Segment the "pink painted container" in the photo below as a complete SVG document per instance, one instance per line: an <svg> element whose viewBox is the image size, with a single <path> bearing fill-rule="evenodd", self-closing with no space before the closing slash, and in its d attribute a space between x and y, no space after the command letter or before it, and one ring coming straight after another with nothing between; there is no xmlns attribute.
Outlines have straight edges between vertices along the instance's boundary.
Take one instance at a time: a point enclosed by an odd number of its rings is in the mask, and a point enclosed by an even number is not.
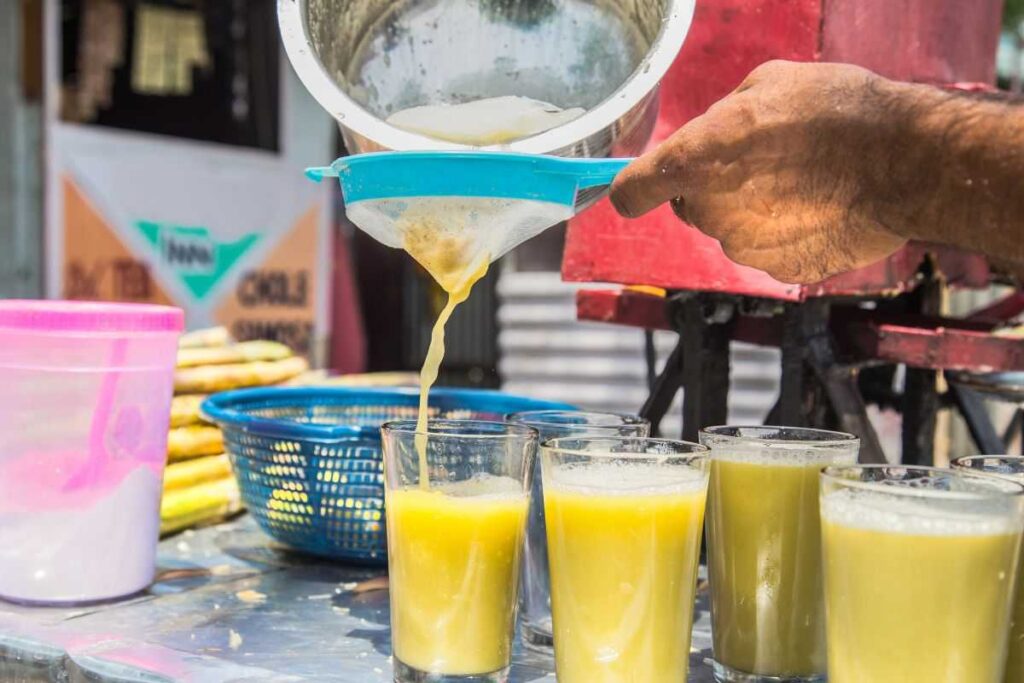
<svg viewBox="0 0 1024 683"><path fill-rule="evenodd" d="M129 595L145 588L153 581L159 529L159 512L178 338L185 322L181 309L133 304L0 300L0 598L20 602L54 604L102 601Z"/></svg>

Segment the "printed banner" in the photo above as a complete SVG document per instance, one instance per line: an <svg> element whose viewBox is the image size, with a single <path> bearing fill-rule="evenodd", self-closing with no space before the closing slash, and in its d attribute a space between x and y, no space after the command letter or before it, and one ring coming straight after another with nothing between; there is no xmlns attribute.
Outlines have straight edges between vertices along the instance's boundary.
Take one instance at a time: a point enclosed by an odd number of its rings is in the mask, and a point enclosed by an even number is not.
<svg viewBox="0 0 1024 683"><path fill-rule="evenodd" d="M304 178L303 167L322 163L329 156L331 124L321 110L308 114L324 126L293 126L296 135L306 134L295 147L295 157L143 134L57 122L51 123L50 186L48 201L48 288L50 295L79 300L113 300L175 304L185 309L190 329L224 324L237 339L273 339L320 360L327 343L328 317L330 191Z"/></svg>

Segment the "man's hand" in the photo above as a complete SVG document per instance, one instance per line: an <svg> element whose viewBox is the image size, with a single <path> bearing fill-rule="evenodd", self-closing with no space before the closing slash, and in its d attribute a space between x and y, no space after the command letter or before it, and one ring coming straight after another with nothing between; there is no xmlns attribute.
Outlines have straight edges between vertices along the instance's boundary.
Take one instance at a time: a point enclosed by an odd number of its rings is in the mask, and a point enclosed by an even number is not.
<svg viewBox="0 0 1024 683"><path fill-rule="evenodd" d="M611 199L622 215L637 217L670 200L677 216L718 240L731 260L763 270L783 282L809 283L874 262L896 251L912 234L913 208L907 202L918 164L927 164L934 152L922 153L917 149L928 144L919 130L920 113L947 96L936 89L892 83L861 68L847 65L772 62L757 68L735 92L683 127L670 139L623 171L611 188ZM905 94L899 88L912 88L917 94Z"/></svg>

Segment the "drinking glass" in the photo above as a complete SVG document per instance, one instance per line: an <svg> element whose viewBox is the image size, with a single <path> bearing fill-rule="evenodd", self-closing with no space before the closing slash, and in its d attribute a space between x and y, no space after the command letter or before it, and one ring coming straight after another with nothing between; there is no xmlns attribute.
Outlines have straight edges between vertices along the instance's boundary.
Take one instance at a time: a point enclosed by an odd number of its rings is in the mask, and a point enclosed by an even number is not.
<svg viewBox="0 0 1024 683"><path fill-rule="evenodd" d="M1024 680L1024 596L1020 588L1021 580L1018 576L1018 585L1012 614L1005 676L1004 683L1018 683ZM1024 483L1024 456L993 456L981 455L957 458L950 465L955 470L986 473L1004 476L1020 483Z"/></svg>
<svg viewBox="0 0 1024 683"><path fill-rule="evenodd" d="M534 475L523 562L520 598L521 631L524 644L535 648L546 649L552 647L552 623L547 541L544 514L543 479L535 470ZM574 436L647 437L650 432L650 422L635 415L600 412L542 410L516 413L507 416L507 421L529 425L539 431L541 443L550 439ZM538 458L534 468L541 467Z"/></svg>
<svg viewBox="0 0 1024 683"><path fill-rule="evenodd" d="M704 429L699 440L711 449L712 459L707 520L708 565L710 582L715 679L721 683L784 681L823 681L827 669L818 500L820 471L827 465L856 463L860 441L850 434L803 428L722 426Z"/></svg>
<svg viewBox="0 0 1024 683"><path fill-rule="evenodd" d="M389 562L392 639L396 682L430 681L434 683L501 683L507 679L511 658L521 553L528 509L532 463L537 447L537 431L524 425L475 421L439 420L429 422L425 439L417 434L415 421L389 422L382 427Z"/></svg>
<svg viewBox="0 0 1024 683"><path fill-rule="evenodd" d="M914 683L957 682L998 683L1002 680L1024 519L1024 485L996 476L925 467L876 465L827 468L822 475L821 502L828 646L829 683Z"/></svg>
<svg viewBox="0 0 1024 683"><path fill-rule="evenodd" d="M648 683L683 683L686 679L690 647L695 588L709 466L705 448L697 444L644 438L585 437L547 440L541 450L550 569L556 673L560 683L616 683L627 680Z"/></svg>

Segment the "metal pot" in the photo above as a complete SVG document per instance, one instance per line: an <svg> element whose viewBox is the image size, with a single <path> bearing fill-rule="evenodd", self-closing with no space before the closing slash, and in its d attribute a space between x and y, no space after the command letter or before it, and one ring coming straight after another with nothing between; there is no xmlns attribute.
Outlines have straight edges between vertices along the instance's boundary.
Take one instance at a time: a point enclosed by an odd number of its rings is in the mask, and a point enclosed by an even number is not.
<svg viewBox="0 0 1024 683"><path fill-rule="evenodd" d="M465 147L402 130L384 122L391 113L413 106L443 102L460 102L503 95L523 95L564 107L583 107L587 113L554 129L500 146L509 151L588 157L637 155L648 141L658 113L658 86L682 45L691 22L695 0L278 0L278 16L285 49L300 78L319 103L338 120L349 152L426 149L456 149Z"/></svg>

